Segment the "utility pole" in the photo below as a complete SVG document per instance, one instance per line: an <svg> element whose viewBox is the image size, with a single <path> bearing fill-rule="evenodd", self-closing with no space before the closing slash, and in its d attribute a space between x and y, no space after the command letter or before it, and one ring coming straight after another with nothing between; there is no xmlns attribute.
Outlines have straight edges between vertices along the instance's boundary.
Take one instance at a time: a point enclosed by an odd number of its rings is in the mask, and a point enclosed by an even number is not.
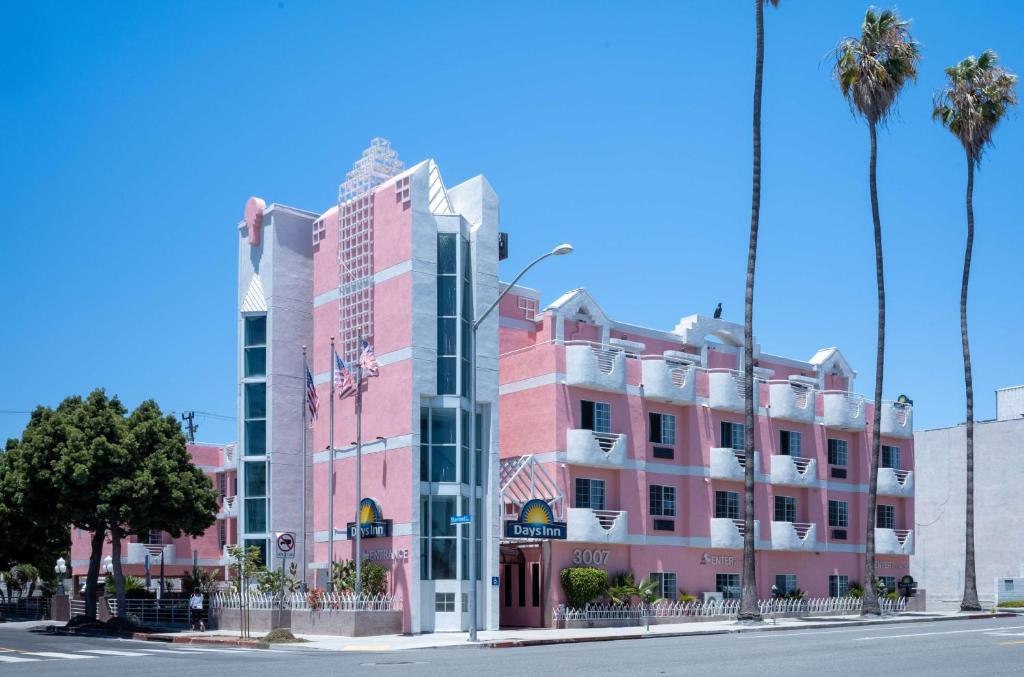
<svg viewBox="0 0 1024 677"><path fill-rule="evenodd" d="M195 415L195 411L186 411L181 414L182 421L185 422L186 432L188 441L191 445L195 443L195 434L198 430L198 426L194 421Z"/></svg>

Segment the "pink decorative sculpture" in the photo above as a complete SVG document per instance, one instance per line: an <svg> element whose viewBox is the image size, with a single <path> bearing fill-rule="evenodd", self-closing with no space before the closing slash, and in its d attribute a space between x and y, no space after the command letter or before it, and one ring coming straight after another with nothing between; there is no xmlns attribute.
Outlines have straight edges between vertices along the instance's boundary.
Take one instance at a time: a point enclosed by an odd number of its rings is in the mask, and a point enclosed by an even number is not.
<svg viewBox="0 0 1024 677"><path fill-rule="evenodd" d="M244 220L248 230L248 239L250 246L255 247L259 245L261 240L261 230L265 207L265 201L257 197L250 197L245 204L244 213Z"/></svg>

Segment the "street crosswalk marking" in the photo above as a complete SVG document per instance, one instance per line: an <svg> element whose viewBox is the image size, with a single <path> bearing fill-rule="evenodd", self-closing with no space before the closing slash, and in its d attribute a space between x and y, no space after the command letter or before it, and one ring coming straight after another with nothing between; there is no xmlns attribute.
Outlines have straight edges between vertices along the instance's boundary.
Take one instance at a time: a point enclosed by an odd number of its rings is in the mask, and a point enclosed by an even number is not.
<svg viewBox="0 0 1024 677"><path fill-rule="evenodd" d="M23 655L30 656L39 656L47 658L72 659L85 659L96 658L96 656L81 655L72 653L52 652L24 652Z"/></svg>
<svg viewBox="0 0 1024 677"><path fill-rule="evenodd" d="M50 660L71 660L80 659L154 657L155 654L184 656L202 654L234 654L255 652L264 653L289 653L288 651L250 647L222 648L187 646L182 646L171 649L165 649L145 647L134 650L92 649L77 649L72 652L40 651L27 651L15 649L4 649L0 654L0 663L13 663L34 662Z"/></svg>
<svg viewBox="0 0 1024 677"><path fill-rule="evenodd" d="M916 633L854 638L852 641L873 641L889 639L900 639L910 637L915 637L941 635L945 635L982 632L991 633L995 630L991 628L978 628L965 630L943 631ZM1012 626L1003 629L1008 630L1018 630L1024 628L1024 626Z"/></svg>
<svg viewBox="0 0 1024 677"><path fill-rule="evenodd" d="M40 660L39 659L29 658L25 658L14 656L0 655L0 663L32 662Z"/></svg>
<svg viewBox="0 0 1024 677"><path fill-rule="evenodd" d="M90 650L81 650L81 653L98 654L108 656L125 656L129 657L150 656L151 654L142 652L122 651L98 649L94 649Z"/></svg>

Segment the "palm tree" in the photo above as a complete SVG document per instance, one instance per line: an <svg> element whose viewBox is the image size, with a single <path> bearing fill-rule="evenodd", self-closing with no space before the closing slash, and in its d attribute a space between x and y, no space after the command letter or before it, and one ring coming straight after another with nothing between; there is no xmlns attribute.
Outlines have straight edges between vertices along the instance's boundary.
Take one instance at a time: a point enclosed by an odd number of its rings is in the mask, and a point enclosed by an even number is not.
<svg viewBox="0 0 1024 677"><path fill-rule="evenodd" d="M918 46L909 33L909 21L902 20L895 11L869 8L865 14L859 38L845 38L835 49L834 75L853 113L867 121L870 134L869 180L874 236L878 306L877 321L877 344L872 439L867 514L863 614L879 615L880 611L874 583L874 570L877 482L880 448L880 424L884 363L885 321L885 297L882 240L876 181L877 143L877 128L886 122L904 85L916 78L920 57Z"/></svg>
<svg viewBox="0 0 1024 677"><path fill-rule="evenodd" d="M965 151L967 167L966 209L967 215L967 235L960 300L960 318L966 397L966 508L964 593L960 610L969 611L980 610L976 581L974 530L974 453L973 384L967 322L967 300L974 232L973 195L974 170L979 165L983 152L992 142L992 133L1010 107L1017 103L1016 90L1017 76L998 66L996 53L987 49L978 57L970 56L945 71L948 81L936 96L932 115L959 140Z"/></svg>
<svg viewBox="0 0 1024 677"><path fill-rule="evenodd" d="M756 48L753 116L753 143L752 208L748 250L745 293L744 328L745 433L744 438L745 463L744 484L744 540L742 585L738 619L742 621L761 621L758 603L756 581L754 518L754 486L755 482L754 449L754 409L753 342L752 318L761 186L761 109L764 53L764 35L763 6L766 1L777 7L779 0L754 0L756 23Z"/></svg>

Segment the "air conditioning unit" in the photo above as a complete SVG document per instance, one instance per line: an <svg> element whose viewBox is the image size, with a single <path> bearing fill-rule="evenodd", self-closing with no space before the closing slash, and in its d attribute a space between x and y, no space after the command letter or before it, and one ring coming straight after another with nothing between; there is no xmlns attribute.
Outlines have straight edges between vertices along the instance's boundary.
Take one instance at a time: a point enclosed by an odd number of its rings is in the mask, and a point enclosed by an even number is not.
<svg viewBox="0 0 1024 677"><path fill-rule="evenodd" d="M704 592L702 594L704 604L712 601L718 603L722 602L724 598L723 593L719 592Z"/></svg>

